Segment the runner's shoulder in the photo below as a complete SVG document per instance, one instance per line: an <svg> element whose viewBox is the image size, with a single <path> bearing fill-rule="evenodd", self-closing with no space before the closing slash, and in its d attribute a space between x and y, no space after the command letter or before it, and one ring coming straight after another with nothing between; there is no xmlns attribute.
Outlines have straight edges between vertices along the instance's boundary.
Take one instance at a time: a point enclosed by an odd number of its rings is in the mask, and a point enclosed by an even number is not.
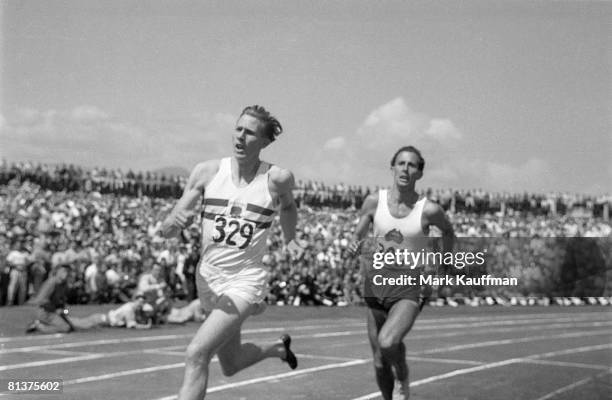
<svg viewBox="0 0 612 400"><path fill-rule="evenodd" d="M428 198L425 198L425 203L423 207L423 213L427 216L433 216L441 214L444 214L444 211L440 204L437 203Z"/></svg>
<svg viewBox="0 0 612 400"><path fill-rule="evenodd" d="M365 198L361 209L362 213L363 214L376 212L375 211L378 205L378 193L371 193Z"/></svg>
<svg viewBox="0 0 612 400"><path fill-rule="evenodd" d="M191 187L196 187L203 188L209 183L219 170L221 160L217 159L213 159L198 163L193 169L190 176L189 181Z"/></svg>
<svg viewBox="0 0 612 400"><path fill-rule="evenodd" d="M287 191L293 189L295 182L292 172L287 169L280 167L276 165L271 165L269 172L269 176L270 182L274 187L280 191Z"/></svg>

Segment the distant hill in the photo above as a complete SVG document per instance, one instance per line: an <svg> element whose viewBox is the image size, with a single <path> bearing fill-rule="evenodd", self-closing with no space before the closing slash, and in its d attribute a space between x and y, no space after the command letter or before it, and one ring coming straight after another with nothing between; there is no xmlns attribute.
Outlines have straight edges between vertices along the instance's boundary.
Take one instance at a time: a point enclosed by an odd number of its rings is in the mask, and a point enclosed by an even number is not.
<svg viewBox="0 0 612 400"><path fill-rule="evenodd" d="M165 167L159 168L151 172L162 174L168 176L179 176L188 177L190 172L186 169L182 167L171 166L169 167Z"/></svg>

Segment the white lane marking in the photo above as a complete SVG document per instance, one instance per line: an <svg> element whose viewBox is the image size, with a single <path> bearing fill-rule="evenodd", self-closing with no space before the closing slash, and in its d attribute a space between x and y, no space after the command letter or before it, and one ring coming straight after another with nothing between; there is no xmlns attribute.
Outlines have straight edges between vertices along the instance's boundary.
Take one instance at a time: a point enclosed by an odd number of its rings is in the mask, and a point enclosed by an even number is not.
<svg viewBox="0 0 612 400"><path fill-rule="evenodd" d="M416 356L426 354L432 354L474 348L484 347L527 342L539 340L578 337L595 336L599 335L610 334L608 330L599 331L577 332L554 335L531 336L530 337L473 343L453 346L433 349L416 352L408 352L407 354L411 356ZM70 357L17 364L0 366L0 371L23 368L34 367L70 362L73 360L77 361L88 360L86 357L99 358L105 358L118 356L122 356L128 354L142 354L153 349L144 349L127 352L123 351L100 353L102 354L85 355L80 358ZM43 346L39 351L51 348L70 348L71 343L66 343L55 346ZM327 336L324 334L317 334L305 337L327 337L339 336L340 332L332 332ZM120 339L113 339L111 340L104 340L92 341L97 343L104 342L106 345L109 341L113 343ZM135 338L127 338L125 342L119 343L133 342ZM296 335L295 338L306 338L302 335ZM80 347L80 342L76 342L79 344L74 347ZM359 334L364 334L361 330ZM149 339L152 337L148 337L143 339ZM434 334L428 337L434 337ZM14 353L17 351L8 351ZM20 352L24 351L23 348Z"/></svg>
<svg viewBox="0 0 612 400"><path fill-rule="evenodd" d="M571 324L552 324L548 325L544 328L539 326L508 328L498 328L482 329L472 332L446 332L427 334L410 334L405 338L408 340L426 339L452 337L456 337L465 333L469 333L472 337L480 334L497 333L508 333L518 331L541 331L545 329L577 328L596 327L612 326L612 322L601 323L597 322L595 323ZM331 348L349 346L354 346L355 342L346 343L345 341L341 343L329 344L328 347ZM358 342L359 343L367 343L367 340ZM363 334L365 337L365 332Z"/></svg>
<svg viewBox="0 0 612 400"><path fill-rule="evenodd" d="M485 364L473 367L455 370L444 374L436 375L431 377L416 381L412 382L410 385L411 389L413 387L443 379L450 378L456 376L485 370L499 367L516 363L520 360L518 359L509 359L497 362ZM374 392L351 400L364 400L375 399L381 397L381 392Z"/></svg>
<svg viewBox="0 0 612 400"><path fill-rule="evenodd" d="M462 321L461 322L469 321L504 320L509 320L514 318L519 319L543 319L547 318L554 319L560 316L567 317L571 315L576 315L578 319L589 318L589 316L602 317L608 318L612 315L612 311L599 311L597 312L589 312L585 314L580 314L576 313L574 314L566 312L550 313L519 314L495 315L471 317L455 317L430 319L425 316L419 319L422 323L436 322Z"/></svg>
<svg viewBox="0 0 612 400"><path fill-rule="evenodd" d="M63 337L67 334L61 333L54 334L47 334L27 336L20 336L4 337L0 338L0 343L16 341L28 341L39 340L54 339Z"/></svg>
<svg viewBox="0 0 612 400"><path fill-rule="evenodd" d="M535 361L539 358L548 357L561 354L570 354L598 350L612 347L612 344L605 345L585 346L577 348L555 352L551 352L533 355L528 358L515 358L494 363L484 364L479 362L466 360L439 359L415 357L409 357L409 359L416 359L426 361L450 363L478 363L478 367L463 369L413 382L410 386L416 386L438 380L506 365L523 362ZM298 371L274 375L242 381L210 388L208 393L225 390L257 383L334 368L343 368L367 363L370 360L360 359L356 359L346 362L326 365ZM171 364L153 367L128 370L113 373L70 380L64 382L65 385L72 385L110 379L144 373L180 368L184 366L184 363ZM353 400L359 400L372 399L378 397L380 393L375 393ZM330 358L330 357L311 355L299 355L305 358ZM168 400L175 399L177 396L169 396L159 400ZM575 363L570 363L573 367Z"/></svg>
<svg viewBox="0 0 612 400"><path fill-rule="evenodd" d="M177 350L185 350L187 346L187 344L182 344L184 345L181 345L169 346L155 348L158 350L170 351Z"/></svg>
<svg viewBox="0 0 612 400"><path fill-rule="evenodd" d="M168 340L189 339L193 336L193 332L186 334L178 334L151 336L142 336L126 338L102 339L98 340L82 341L34 346L0 349L0 354L5 354L23 352L33 352L50 349L59 349L101 345L141 342L162 341ZM319 333L312 335L296 335L295 338L318 338L338 336L347 336L355 334L363 334L364 330L352 330L348 331ZM450 327L456 328L461 327L466 328L488 326L496 326L496 321L476 325L470 324L462 324L431 326L426 329L439 330L444 330ZM285 330L285 328L263 328L261 329L246 329L241 332L245 334L268 333L275 330L280 332ZM588 326L605 326L612 325L612 322L590 322ZM528 329L543 329L540 327L527 327L523 328L512 328L513 330ZM305 328L328 328L322 326L306 325ZM567 327L578 327L584 324L568 324ZM548 324L546 328L552 327L553 324ZM432 335L424 335L428 338L433 337ZM506 321L502 321L502 325L506 325ZM303 329L300 327L294 327L297 329ZM459 333L451 333L455 335Z"/></svg>
<svg viewBox="0 0 612 400"><path fill-rule="evenodd" d="M544 329L540 326L529 326L531 327L503 328L480 329L474 332L469 332L470 335L473 336L491 333L504 333L530 331L541 331ZM551 324L545 327L547 329L576 328L589 328L607 326L612 326L612 322L594 322L596 323L576 324ZM407 340L429 339L451 337L456 337L467 332L443 332L437 333L416 335L408 334L405 339ZM329 348L352 346L369 342L367 340L363 340L356 343L354 342L350 342L332 343L327 346Z"/></svg>
<svg viewBox="0 0 612 400"><path fill-rule="evenodd" d="M612 316L612 312L608 311L597 311L584 314L574 314L566 312L521 314L497 316L493 315L474 317L456 317L434 318L421 317L418 321L419 324L426 324L447 323L457 321L463 322L470 321L500 321L552 319L562 316L573 321L593 321L592 317L608 319ZM282 327L245 329L242 333L258 333L273 332L287 330L294 330L328 328L331 326L341 327L348 326L365 326L364 322L349 322L341 324L331 324L325 323L300 326L293 326L288 324ZM44 340L64 337L68 334L60 333L55 334L49 334L26 336L18 336L0 337L0 343L5 342ZM575 315L577 317L569 317Z"/></svg>
<svg viewBox="0 0 612 400"><path fill-rule="evenodd" d="M456 359L437 358L421 357L413 356L409 356L405 359L413 361L422 361L436 363L457 364L476 365L480 365L485 364L485 362L468 360Z"/></svg>
<svg viewBox="0 0 612 400"><path fill-rule="evenodd" d="M306 354L296 353L297 358L316 359L338 361L354 361L359 359L353 357L352 358L346 357L340 357L328 356L312 354Z"/></svg>
<svg viewBox="0 0 612 400"><path fill-rule="evenodd" d="M178 335L143 336L127 338L105 339L85 341L80 341L47 345L32 346L26 347L20 347L4 349L0 350L0 354L16 353L21 352L33 352L50 349L57 349L81 347L89 346L126 343L159 341L166 340L174 340L184 338L189 338L193 336L193 334L186 334Z"/></svg>
<svg viewBox="0 0 612 400"><path fill-rule="evenodd" d="M62 358L38 361L21 363L17 364L3 365L0 366L0 371L19 369L26 368L47 366L57 364L70 363L78 361L85 361L106 358L121 356L125 356L137 354L143 354L145 350L136 350L132 351L122 351L103 353L88 354L71 357L66 357Z"/></svg>
<svg viewBox="0 0 612 400"><path fill-rule="evenodd" d="M94 376L87 377L64 381L64 385L72 385L86 383L103 380L111 379L119 377L127 376L146 373L178 368L184 367L184 363L177 363L165 365L146 368L142 368L122 371L102 375Z"/></svg>
<svg viewBox="0 0 612 400"><path fill-rule="evenodd" d="M185 352L183 351L174 351L153 349L143 350L144 353L149 354L166 355L170 356L185 357Z"/></svg>
<svg viewBox="0 0 612 400"><path fill-rule="evenodd" d="M365 335L366 333L365 326L363 329L357 330L347 331L329 332L307 335L290 335L294 339L312 339L332 337L336 337L356 335L360 334Z"/></svg>
<svg viewBox="0 0 612 400"><path fill-rule="evenodd" d="M341 363L329 364L297 371L265 376L263 377L240 381L228 384L212 387L207 390L207 393L212 393L249 385L259 383L296 376L330 369L343 368L369 363L370 359L358 359L356 360ZM173 400L178 397L175 395L160 398L155 400Z"/></svg>
<svg viewBox="0 0 612 400"><path fill-rule="evenodd" d="M184 367L184 362L180 362L182 363L168 364L152 367L135 369L120 371L112 373L86 377L64 381L64 385L72 385L92 382L139 374L153 372ZM364 361L361 359L335 357L331 357L316 355L296 354L299 358L321 359L347 362L348 361ZM214 363L218 362L218 358L215 357L210 361Z"/></svg>
<svg viewBox="0 0 612 400"><path fill-rule="evenodd" d="M541 365L548 365L552 366L569 367L600 370L607 370L611 367L604 365L589 364L581 363L567 362L547 360L527 359L523 361L525 363Z"/></svg>
<svg viewBox="0 0 612 400"><path fill-rule="evenodd" d="M314 334L292 335L292 338L301 339L311 339L346 336L357 335L364 335L367 333L363 330L349 330L351 331L328 332ZM594 327L605 327L612 326L612 321L606 322L591 322L579 324L572 323L560 324L552 324L546 325L546 329L571 328ZM508 332L532 330L542 331L544 329L540 326L530 327L502 328L494 328L487 330L479 330L472 333L474 334L496 332ZM441 333L414 335L407 336L408 339L419 339L423 338L427 339L437 337L455 337L464 332L445 332ZM433 327L429 329L442 330L449 329L449 326L443 326L439 327ZM474 325L465 325L464 323L463 328L474 327ZM451 328L457 328L456 325ZM486 325L477 325L481 327Z"/></svg>
<svg viewBox="0 0 612 400"><path fill-rule="evenodd" d="M317 325L316 324L297 326L290 325L265 328L254 328L244 329L241 333L246 334L266 333L275 332L283 332L287 330L296 331L304 330L327 329L331 327L338 327L365 326L365 322L346 322L348 323L324 324ZM49 339L54 339L68 336L67 334L62 333L58 334L39 335L27 336L13 336L0 338L0 342L8 342L25 341ZM168 336L181 337L189 337L194 334L185 334L183 335L169 335L157 336L161 340L165 340ZM81 343L89 343L84 341Z"/></svg>
<svg viewBox="0 0 612 400"><path fill-rule="evenodd" d="M96 353L88 352L83 352L71 350L63 350L45 349L47 350L42 350L37 352L37 354L61 355L75 356L78 355L91 355Z"/></svg>
<svg viewBox="0 0 612 400"><path fill-rule="evenodd" d="M518 325L524 324L533 325L534 322L547 325L550 324L550 320L518 319L509 319L511 320L491 321L487 321L466 323L444 324L441 326L430 327L430 326L415 325L414 330L427 330L441 328L445 329L464 328L491 326ZM609 318L603 321L594 321L589 319L575 318L559 318L554 320L555 323L569 322L574 322L605 323L610 321Z"/></svg>
<svg viewBox="0 0 612 400"><path fill-rule="evenodd" d="M411 388L425 384L457 376L504 366L522 362L526 358L531 359L538 359L556 355L561 352L549 352L547 353L535 354L525 358L514 358L492 363L484 364L479 366L468 368L455 370L448 373L431 376L431 377L415 381L410 384ZM564 354L573 354L583 352L593 351L612 347L612 344L605 344L603 345L599 345L585 346L569 349L563 351ZM381 396L380 392L374 392L351 400L368 400L380 398ZM537 399L540 400L546 400L544 399Z"/></svg>
<svg viewBox="0 0 612 400"><path fill-rule="evenodd" d="M71 357L67 357L59 359L46 360L42 361L29 362L17 364L7 365L0 366L0 371L3 371L17 369L50 365L55 364L66 363L104 358L106 356L103 354L90 354L92 355L87 355Z"/></svg>
<svg viewBox="0 0 612 400"><path fill-rule="evenodd" d="M549 352L540 354L527 357L525 358L533 359L537 359L554 357L564 355L574 354L576 353L575 349L566 349L564 350L553 351ZM588 350L581 351L584 352L612 348L612 343L606 343L604 344L582 347L580 349L584 348Z"/></svg>
<svg viewBox="0 0 612 400"><path fill-rule="evenodd" d="M571 384L560 388L537 399L538 400L548 400L558 395L573 389L577 387L588 383L594 380L612 372L612 368L610 368L604 372L588 378L586 378Z"/></svg>
<svg viewBox="0 0 612 400"><path fill-rule="evenodd" d="M189 339L193 337L196 332L185 334L177 334L150 336L142 336L126 338L102 339L98 340L82 341L45 345L0 349L0 354L5 354L23 352L33 352L50 349L55 349L79 347L113 344L159 341L183 339ZM240 332L243 334L251 334L275 332L285 332L287 329L283 327L275 328L245 329ZM307 325L305 326L297 326L290 328L299 330L306 329L311 329L335 327L341 327L344 325ZM364 322L357 324L349 324L350 326L365 326ZM363 332L361 330L357 332Z"/></svg>
<svg viewBox="0 0 612 400"><path fill-rule="evenodd" d="M504 345L510 344L523 343L541 340L570 338L603 335L611 335L612 333L610 330L596 330L598 331L582 332L576 332L553 335L547 335L533 336L521 338L506 339L465 344L441 348L432 349L416 352L409 352L406 354L413 355L432 354L469 349L484 347Z"/></svg>

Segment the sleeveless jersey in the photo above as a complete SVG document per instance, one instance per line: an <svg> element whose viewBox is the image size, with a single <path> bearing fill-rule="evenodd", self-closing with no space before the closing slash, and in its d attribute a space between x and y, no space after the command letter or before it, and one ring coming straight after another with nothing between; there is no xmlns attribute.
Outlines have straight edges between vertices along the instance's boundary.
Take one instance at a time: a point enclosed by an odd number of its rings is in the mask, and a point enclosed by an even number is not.
<svg viewBox="0 0 612 400"><path fill-rule="evenodd" d="M374 235L379 246L377 250L382 252L393 251L397 249L413 251L417 252L425 249L428 236L423 233L421 222L423 209L427 199L425 197L417 201L409 214L402 218L396 218L391 215L388 206L388 190L379 190L379 196L378 203L373 222L374 228Z"/></svg>
<svg viewBox="0 0 612 400"><path fill-rule="evenodd" d="M238 187L233 183L231 170L232 166L231 158L225 158L220 161L219 170L205 189L205 197L203 201L202 222L202 248L201 267L210 267L226 275L238 274L253 267L260 268L270 228L277 208L270 193L268 184L270 164L262 161L254 179L244 187Z"/></svg>
<svg viewBox="0 0 612 400"><path fill-rule="evenodd" d="M424 234L421 224L422 212L427 199L423 198L417 201L409 214L402 218L392 217L388 207L388 190L380 190L377 207L374 217L374 251L378 253L396 253L396 250L414 252L425 250L428 243L428 236ZM419 298L421 284L419 276L423 270L422 265L410 265L403 263L385 263L383 267L379 269L366 267L366 275L364 291L364 297L373 299L384 304L391 303L397 299L410 299L415 301ZM408 284L393 285L389 284L381 285L374 284L374 278L378 275L386 278L397 279L408 277L414 278L414 283Z"/></svg>

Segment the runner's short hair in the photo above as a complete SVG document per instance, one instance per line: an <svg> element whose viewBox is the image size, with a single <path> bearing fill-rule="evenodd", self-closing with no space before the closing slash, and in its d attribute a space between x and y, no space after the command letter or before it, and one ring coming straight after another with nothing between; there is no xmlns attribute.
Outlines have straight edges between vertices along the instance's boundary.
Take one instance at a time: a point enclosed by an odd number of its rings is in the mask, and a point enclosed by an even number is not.
<svg viewBox="0 0 612 400"><path fill-rule="evenodd" d="M264 124L264 133L272 142L284 131L279 121L273 116L262 106L257 105L253 105L245 108L240 115L241 118L244 114L252 116L260 121Z"/></svg>
<svg viewBox="0 0 612 400"><path fill-rule="evenodd" d="M423 171L425 164L425 160L421 153L418 149L413 146L404 146L402 147L396 151L391 160L390 166L394 166L394 165L399 154L403 152L411 152L415 154L419 157L418 170Z"/></svg>

